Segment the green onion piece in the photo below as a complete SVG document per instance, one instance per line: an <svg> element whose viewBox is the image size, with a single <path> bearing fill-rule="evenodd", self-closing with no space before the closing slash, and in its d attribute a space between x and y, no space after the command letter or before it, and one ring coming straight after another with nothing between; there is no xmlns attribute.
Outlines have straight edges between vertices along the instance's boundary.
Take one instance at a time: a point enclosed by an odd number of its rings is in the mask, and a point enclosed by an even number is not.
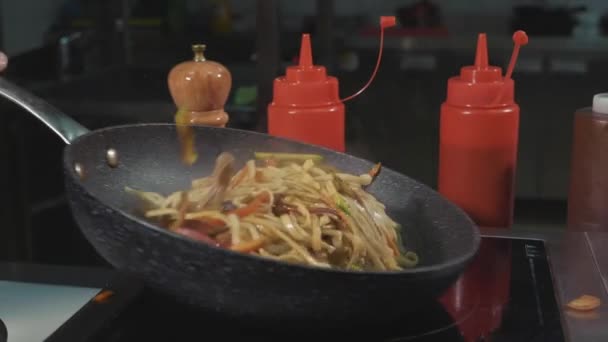
<svg viewBox="0 0 608 342"><path fill-rule="evenodd" d="M349 270L359 271L363 271L363 268L360 266L356 264L353 264L348 267Z"/></svg>
<svg viewBox="0 0 608 342"><path fill-rule="evenodd" d="M342 211L346 214L350 216L350 212L348 204L346 202L341 196L337 195L336 196L336 206Z"/></svg>

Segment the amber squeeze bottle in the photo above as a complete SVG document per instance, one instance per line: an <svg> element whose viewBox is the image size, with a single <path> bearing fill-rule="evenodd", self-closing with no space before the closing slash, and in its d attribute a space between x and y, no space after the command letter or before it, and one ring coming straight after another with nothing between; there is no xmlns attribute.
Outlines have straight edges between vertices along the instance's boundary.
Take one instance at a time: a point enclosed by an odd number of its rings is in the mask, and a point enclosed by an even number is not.
<svg viewBox="0 0 608 342"><path fill-rule="evenodd" d="M568 229L586 231L603 231L608 232L608 93L594 95L592 107L580 109L574 114L573 140L571 156L570 182L568 198Z"/></svg>

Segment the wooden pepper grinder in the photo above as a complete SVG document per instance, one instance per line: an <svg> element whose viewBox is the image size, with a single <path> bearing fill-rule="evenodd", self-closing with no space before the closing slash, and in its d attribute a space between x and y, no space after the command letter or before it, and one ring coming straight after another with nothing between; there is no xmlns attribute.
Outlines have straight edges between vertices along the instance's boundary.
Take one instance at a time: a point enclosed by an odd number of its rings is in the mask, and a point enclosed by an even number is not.
<svg viewBox="0 0 608 342"><path fill-rule="evenodd" d="M229 116L224 110L224 106L227 100L231 87L231 74L222 64L205 59L204 53L206 46L201 44L196 44L192 46L194 57L192 61L185 61L173 67L168 76L168 84L171 95L179 111L187 112L189 123L195 125L206 125L220 127L224 127L229 120Z"/></svg>
<svg viewBox="0 0 608 342"><path fill-rule="evenodd" d="M194 134L191 125L202 125L220 127L225 127L229 119L228 114L223 110L231 88L231 74L222 64L205 59L204 53L206 46L201 44L196 44L192 46L194 57L192 61L185 61L173 67L168 76L168 84L171 95L178 110L175 116L175 121L181 148L181 156L184 163L191 165L196 161L197 155L194 145Z"/></svg>

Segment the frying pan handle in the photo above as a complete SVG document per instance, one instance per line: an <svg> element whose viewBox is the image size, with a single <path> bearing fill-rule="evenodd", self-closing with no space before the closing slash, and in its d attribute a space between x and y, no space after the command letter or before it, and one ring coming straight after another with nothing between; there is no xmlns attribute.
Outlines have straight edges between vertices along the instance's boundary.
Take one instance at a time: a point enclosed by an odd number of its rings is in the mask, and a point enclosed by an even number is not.
<svg viewBox="0 0 608 342"><path fill-rule="evenodd" d="M22 88L5 79L0 76L0 95L15 103L33 115L45 124L58 135L66 144L70 144L73 140L89 131L89 130L47 102Z"/></svg>

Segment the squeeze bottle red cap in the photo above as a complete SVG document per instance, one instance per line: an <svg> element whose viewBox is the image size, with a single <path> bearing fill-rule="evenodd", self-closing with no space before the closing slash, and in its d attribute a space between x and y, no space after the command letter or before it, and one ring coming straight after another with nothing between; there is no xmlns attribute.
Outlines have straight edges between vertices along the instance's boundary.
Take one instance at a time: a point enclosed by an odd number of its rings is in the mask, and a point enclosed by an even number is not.
<svg viewBox="0 0 608 342"><path fill-rule="evenodd" d="M460 76L451 77L448 81L448 86L446 102L451 105L469 107L495 107L514 104L514 83L511 77L512 70L519 51L519 46L527 44L527 37L523 31L517 31L513 37L515 44L515 48L512 56L507 75L503 77L501 68L496 66L489 65L486 34L481 32L478 36L475 64L470 66L465 66L461 68Z"/></svg>
<svg viewBox="0 0 608 342"><path fill-rule="evenodd" d="M375 68L368 82L357 92L343 99L339 98L339 90L338 79L327 75L325 67L313 64L310 36L306 34L302 35L300 54L298 64L287 68L285 76L275 78L273 86L273 100L268 106L268 132L272 135L326 147L339 151L345 151L345 108L344 103L360 95L372 82L378 70L382 55L384 29L393 26L397 23L394 17L380 17L380 45Z"/></svg>
<svg viewBox="0 0 608 342"><path fill-rule="evenodd" d="M294 66L287 67L285 76L276 78L274 82L274 91L273 102L278 105L317 106L322 106L338 102L340 102L338 81L335 77L327 76L326 68L322 66L314 65L312 58L312 52L309 34L303 34L302 36L299 60L299 64Z"/></svg>

